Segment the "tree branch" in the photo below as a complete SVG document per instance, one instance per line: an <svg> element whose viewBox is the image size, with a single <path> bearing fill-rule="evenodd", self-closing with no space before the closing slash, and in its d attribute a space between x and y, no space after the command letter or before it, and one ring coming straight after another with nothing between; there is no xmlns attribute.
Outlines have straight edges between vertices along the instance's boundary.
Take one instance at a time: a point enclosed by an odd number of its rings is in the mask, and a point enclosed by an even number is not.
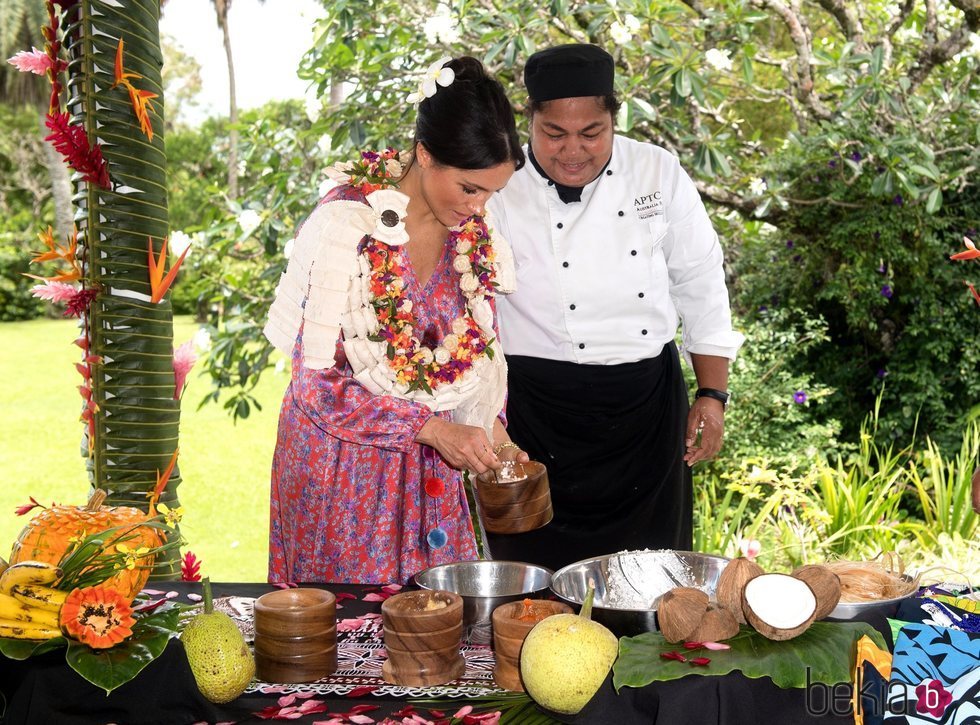
<svg viewBox="0 0 980 725"><path fill-rule="evenodd" d="M825 120L830 119L832 115L830 109L825 106L814 93L814 80L811 72L812 58L809 34L801 15L779 0L753 0L753 4L765 9L773 10L782 20L788 30L796 52L796 73L799 79L795 89L797 98L817 118Z"/></svg>
<svg viewBox="0 0 980 725"><path fill-rule="evenodd" d="M860 18L854 8L845 4L844 0L818 0L819 4L836 19L845 37L855 44L855 49L860 53L868 52L868 47L864 38L864 29Z"/></svg>

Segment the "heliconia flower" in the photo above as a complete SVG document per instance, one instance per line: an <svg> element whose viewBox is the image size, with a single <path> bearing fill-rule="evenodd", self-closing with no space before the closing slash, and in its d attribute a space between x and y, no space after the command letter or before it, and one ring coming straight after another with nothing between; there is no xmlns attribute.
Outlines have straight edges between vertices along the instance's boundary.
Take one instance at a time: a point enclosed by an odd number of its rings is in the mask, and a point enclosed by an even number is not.
<svg viewBox="0 0 980 725"><path fill-rule="evenodd" d="M157 482L154 490L146 495L150 498L149 509L154 509L171 476L176 464L180 449L176 447L163 473L157 470Z"/></svg>
<svg viewBox="0 0 980 725"><path fill-rule="evenodd" d="M15 515L20 516L25 515L34 509L39 507L42 508L46 508L31 496L29 504L25 504L20 506L15 509Z"/></svg>
<svg viewBox="0 0 980 725"><path fill-rule="evenodd" d="M186 551L181 560L181 579L184 581L200 581L201 577L200 572L201 562L192 551Z"/></svg>
<svg viewBox="0 0 980 725"><path fill-rule="evenodd" d="M151 293L151 303L155 304L161 301L172 284L176 276L180 266L189 250L189 246L171 267L165 276L164 271L166 264L168 239L164 238L158 261L154 255L152 238L148 238L148 258Z"/></svg>
<svg viewBox="0 0 980 725"><path fill-rule="evenodd" d="M32 51L20 51L6 61L22 72L30 72L39 75L45 75L48 69L54 68L54 64L45 52L37 49L32 46Z"/></svg>
<svg viewBox="0 0 980 725"><path fill-rule="evenodd" d="M189 340L184 343L174 350L173 365L175 380L175 386L174 399L179 400L188 375L196 361L197 357L193 348L193 340Z"/></svg>
<svg viewBox="0 0 980 725"><path fill-rule="evenodd" d="M44 124L53 132L44 139L50 141L72 169L81 174L84 181L95 184L106 189L111 188L107 165L102 155L101 146L97 143L91 143L83 126L71 123L69 113L49 113Z"/></svg>
<svg viewBox="0 0 980 725"><path fill-rule="evenodd" d="M60 269L56 274L49 277L31 274L25 274L27 277L47 282L68 282L80 279L82 275L82 270L76 258L78 239L78 232L75 228L67 238L65 246L55 242L53 230L49 224L46 230L38 233L38 238L48 250L41 252L34 252L29 264L38 264L49 261L60 260L67 262L68 267Z"/></svg>
<svg viewBox="0 0 980 725"><path fill-rule="evenodd" d="M150 101L159 95L149 91L138 89L128 79L141 79L142 75L131 72L126 72L123 66L124 40L120 38L117 47L114 68L114 82L111 88L121 85L127 89L134 112L139 122L140 128L151 142L153 138L153 130L149 114L152 109Z"/></svg>
<svg viewBox="0 0 980 725"><path fill-rule="evenodd" d="M967 249L964 251L951 255L949 259L960 261L975 259L980 258L980 249L978 249L973 241L966 237L963 237L963 241Z"/></svg>
<svg viewBox="0 0 980 725"><path fill-rule="evenodd" d="M79 290L76 286L63 282L59 282L48 280L43 284L35 286L31 288L31 295L36 298L57 303L65 303L72 299Z"/></svg>

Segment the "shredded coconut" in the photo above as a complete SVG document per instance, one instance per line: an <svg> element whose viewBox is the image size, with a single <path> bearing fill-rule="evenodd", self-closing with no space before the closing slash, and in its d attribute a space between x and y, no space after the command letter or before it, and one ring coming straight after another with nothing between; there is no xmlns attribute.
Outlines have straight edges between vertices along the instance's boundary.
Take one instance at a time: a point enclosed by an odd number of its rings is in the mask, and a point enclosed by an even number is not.
<svg viewBox="0 0 980 725"><path fill-rule="evenodd" d="M618 609L651 609L664 593L678 586L700 587L689 565L670 550L642 550L621 552L608 559L605 591L601 598L597 597L596 606Z"/></svg>

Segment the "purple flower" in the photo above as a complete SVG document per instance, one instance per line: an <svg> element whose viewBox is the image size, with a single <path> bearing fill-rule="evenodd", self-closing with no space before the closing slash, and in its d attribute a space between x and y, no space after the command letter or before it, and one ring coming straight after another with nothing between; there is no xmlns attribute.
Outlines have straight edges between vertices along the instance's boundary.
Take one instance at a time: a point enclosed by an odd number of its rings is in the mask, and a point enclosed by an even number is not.
<svg viewBox="0 0 980 725"><path fill-rule="evenodd" d="M877 270L880 274L884 274L887 272L887 268L885 264L881 263L878 268Z"/></svg>
<svg viewBox="0 0 980 725"><path fill-rule="evenodd" d="M768 309L769 309L767 305L761 305L758 307L758 311L763 313L768 311Z"/></svg>
<svg viewBox="0 0 980 725"><path fill-rule="evenodd" d="M805 391L801 390L797 390L793 395L793 400L795 404L803 404L807 402L808 397Z"/></svg>
<svg viewBox="0 0 980 725"><path fill-rule="evenodd" d="M787 249L791 249L794 248L795 244L793 240L787 240L786 245Z"/></svg>
<svg viewBox="0 0 980 725"><path fill-rule="evenodd" d="M862 157L861 153L857 151L854 151L850 156L850 160L857 162L861 161Z"/></svg>
<svg viewBox="0 0 980 725"><path fill-rule="evenodd" d="M893 295L893 291L890 285L886 285L881 286L880 294L887 299L891 299Z"/></svg>
<svg viewBox="0 0 980 725"><path fill-rule="evenodd" d="M904 204L904 200L901 194L897 194L893 199L893 203L897 206L901 206Z"/></svg>
<svg viewBox="0 0 980 725"><path fill-rule="evenodd" d="M837 163L836 159L831 159L827 164L829 168L836 168L837 164Z"/></svg>
<svg viewBox="0 0 980 725"><path fill-rule="evenodd" d="M879 368L876 373L876 377L880 379L883 379L889 374L887 370L883 368Z"/></svg>

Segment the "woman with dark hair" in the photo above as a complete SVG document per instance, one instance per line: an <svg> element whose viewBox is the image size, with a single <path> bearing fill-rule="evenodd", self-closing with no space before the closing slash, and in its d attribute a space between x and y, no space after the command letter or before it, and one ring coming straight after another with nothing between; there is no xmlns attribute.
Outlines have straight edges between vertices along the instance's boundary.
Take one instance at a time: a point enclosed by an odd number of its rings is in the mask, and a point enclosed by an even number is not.
<svg viewBox="0 0 980 725"><path fill-rule="evenodd" d="M525 163L512 112L500 83L487 75L480 61L466 57L432 64L420 85L416 134L411 154L363 152L358 161L337 166L329 174L341 184L326 195L298 232L265 329L268 339L292 357L292 376L282 406L272 472L269 581L403 582L419 571L435 564L477 558L475 538L460 471L479 473L500 467L502 460L528 459L509 439L502 422L506 368L497 340L494 295L514 289L512 254L484 217L486 201Z"/></svg>

